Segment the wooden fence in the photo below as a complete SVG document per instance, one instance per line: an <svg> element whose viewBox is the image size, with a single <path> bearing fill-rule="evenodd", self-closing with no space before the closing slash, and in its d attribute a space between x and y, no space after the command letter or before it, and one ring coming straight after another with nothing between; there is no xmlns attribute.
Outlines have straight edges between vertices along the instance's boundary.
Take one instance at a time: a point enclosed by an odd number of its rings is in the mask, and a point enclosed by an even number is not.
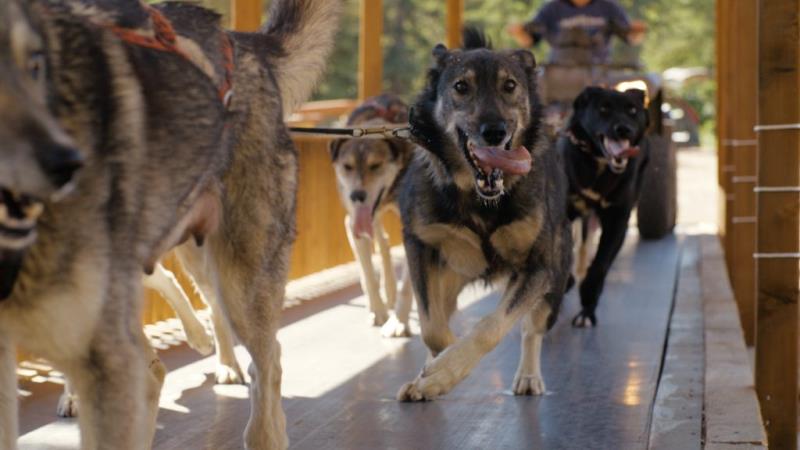
<svg viewBox="0 0 800 450"><path fill-rule="evenodd" d="M770 448L797 449L798 375L798 293L800 286L800 121L800 32L798 28L800 0L717 0L717 53L719 165L721 226L720 232L742 324L748 345L755 345L755 380Z"/></svg>

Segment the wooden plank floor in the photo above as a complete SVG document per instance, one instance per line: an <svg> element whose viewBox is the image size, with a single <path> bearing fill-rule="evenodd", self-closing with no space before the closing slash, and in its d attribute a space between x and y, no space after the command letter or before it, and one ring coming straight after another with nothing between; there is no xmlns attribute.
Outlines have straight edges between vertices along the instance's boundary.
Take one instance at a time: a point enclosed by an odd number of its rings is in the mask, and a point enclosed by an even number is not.
<svg viewBox="0 0 800 450"><path fill-rule="evenodd" d="M543 369L548 391L544 398L514 397L509 390L519 356L519 333L517 329L480 363L472 375L447 396L426 404L400 404L393 399L398 387L416 375L427 355L420 338L388 340L380 338L377 329L366 327L364 300L355 289L287 310L279 337L283 345L284 401L292 449L396 449L645 448L671 306L679 254L677 237L655 242L640 242L633 232L609 276L598 314L600 323L597 329L577 330L569 327L569 319L578 311L578 301L573 291L566 301L559 321L544 342ZM185 346L163 352L164 361L171 370L163 391L155 449L233 449L242 447L241 435L250 412L246 388L242 386L213 386L214 357L200 358ZM22 386L37 392L22 404L22 448L73 448L78 443L75 421L55 419L56 390ZM455 330L463 331L495 306L498 296L488 291L470 290L461 299L462 312L454 319ZM239 352L242 363L247 363L247 354Z"/></svg>

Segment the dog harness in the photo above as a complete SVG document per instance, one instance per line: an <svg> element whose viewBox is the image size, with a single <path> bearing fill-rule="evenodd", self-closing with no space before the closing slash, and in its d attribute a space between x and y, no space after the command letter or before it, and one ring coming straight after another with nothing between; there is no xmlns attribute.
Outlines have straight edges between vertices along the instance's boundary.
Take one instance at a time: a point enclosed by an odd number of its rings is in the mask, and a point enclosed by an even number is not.
<svg viewBox="0 0 800 450"><path fill-rule="evenodd" d="M203 68L207 65L198 60L198 56L193 57L192 53L184 51L179 44L178 36L171 22L157 9L149 5L142 4L142 8L148 13L153 27L152 35L144 34L143 30L128 28L115 25L106 26L123 41L129 44L175 54L180 56L196 66L213 80L217 77ZM234 67L234 53L232 43L227 33L223 31L221 35L221 47L224 72L218 84L218 94L226 109L230 106L233 93L232 78Z"/></svg>
<svg viewBox="0 0 800 450"><path fill-rule="evenodd" d="M577 180L570 180L570 183L574 183L578 189L578 192L570 194L570 201L573 208L582 214L588 213L592 206L596 206L602 209L608 208L612 204L605 198L615 186L616 188L616 183L611 184L609 189L599 189L596 187L597 183L609 168L606 158L598 157L594 155L588 142L581 140L570 130L566 130L561 134L569 140L571 144L581 150L581 152L593 158L598 166L595 181L591 186L587 187L581 186ZM631 151L631 156L638 156L639 152L638 147ZM607 171L614 175L619 175L612 170Z"/></svg>

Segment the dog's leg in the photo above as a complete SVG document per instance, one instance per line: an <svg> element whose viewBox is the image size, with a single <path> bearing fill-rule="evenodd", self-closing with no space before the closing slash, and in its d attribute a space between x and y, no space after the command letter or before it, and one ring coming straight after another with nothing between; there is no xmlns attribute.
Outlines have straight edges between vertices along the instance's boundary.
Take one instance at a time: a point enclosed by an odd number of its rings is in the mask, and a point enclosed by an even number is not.
<svg viewBox="0 0 800 450"><path fill-rule="evenodd" d="M245 431L245 444L248 449L281 449L289 446L285 430L286 421L281 404L280 386L281 382L280 345L276 337L284 297L290 247L286 241L281 241L280 247L260 250L274 257L270 270L266 271L263 262L255 264L257 255L248 255L253 259L228 254L226 249L217 249L218 258L225 258L219 262L222 306L240 341L252 356L252 362L249 368L250 382L251 415Z"/></svg>
<svg viewBox="0 0 800 450"><path fill-rule="evenodd" d="M372 262L372 241L367 238L353 236L349 214L345 219L345 228L347 232L348 239L361 269L361 281L362 289L367 296L369 309L368 324L375 326L379 326L385 323L388 318L388 313L379 293L379 285Z"/></svg>
<svg viewBox="0 0 800 450"><path fill-rule="evenodd" d="M446 393L467 376L482 357L496 346L523 314L530 313L530 308L541 308L550 285L545 273L542 271L534 274L522 274L510 281L502 299L495 311L478 322L468 335L460 339L428 363L414 381L402 387L397 396L400 401L416 401L429 400Z"/></svg>
<svg viewBox="0 0 800 450"><path fill-rule="evenodd" d="M109 280L103 309L85 356L78 360L65 362L64 369L81 402L81 410L78 417L81 430L81 444L84 449L133 449L150 448L148 424L149 414L147 409L148 397L154 395L147 378L151 376L148 366L150 362L141 342L142 330L138 314L142 290L140 274L141 267L135 265L135 258L120 258L118 264L129 259L135 267L111 267L108 272L113 275Z"/></svg>
<svg viewBox="0 0 800 450"><path fill-rule="evenodd" d="M65 384L64 391L59 399L57 407L57 415L64 418L77 417L78 413L78 398L74 390L71 386L69 380L65 380Z"/></svg>
<svg viewBox="0 0 800 450"><path fill-rule="evenodd" d="M0 448L5 449L15 449L16 445L18 430L18 409L16 363L16 348L11 338L0 330Z"/></svg>
<svg viewBox="0 0 800 450"><path fill-rule="evenodd" d="M386 300L386 307L390 310L395 308L397 292L397 283L392 260L390 248L389 237L385 231L379 217L374 225L374 234L377 242L381 257L382 265L382 278L383 290Z"/></svg>
<svg viewBox="0 0 800 450"><path fill-rule="evenodd" d="M217 384L246 384L244 374L234 352L235 340L234 335L229 322L221 308L218 300L213 300L209 302L212 312L212 320L217 351L217 366L215 378Z"/></svg>
<svg viewBox="0 0 800 450"><path fill-rule="evenodd" d="M542 395L546 391L541 371L541 351L543 338L547 328L547 323L552 310L549 304L542 302L532 309L529 315L523 317L521 321L522 340L520 362L512 386L513 392L517 395Z"/></svg>
<svg viewBox="0 0 800 450"><path fill-rule="evenodd" d="M404 261L402 269L403 269L399 291L399 297L394 310L389 319L383 326L381 330L382 336L387 337L407 337L412 335L409 326L409 317L413 299L413 287L411 282L408 264Z"/></svg>
<svg viewBox="0 0 800 450"><path fill-rule="evenodd" d="M577 250L575 269L575 277L580 280L585 277L588 265L588 251L587 249L589 237L589 218L581 215L573 224L572 230L573 232L573 240L576 244Z"/></svg>
<svg viewBox="0 0 800 450"><path fill-rule="evenodd" d="M143 332L139 336L141 346L145 355L148 368L145 378L146 400L146 433L144 437L144 442L148 443L147 448L150 448L155 434L157 422L160 394L166 374L166 368L159 358L147 339Z"/></svg>
<svg viewBox="0 0 800 450"><path fill-rule="evenodd" d="M580 294L582 309L573 319L572 326L581 327L595 326L597 321L595 313L599 298L602 292L606 276L612 264L623 244L627 233L627 227L631 211L630 209L612 209L602 210L599 214L602 229L598 248L595 256L580 287Z"/></svg>
<svg viewBox="0 0 800 450"><path fill-rule="evenodd" d="M220 305L220 293L218 277L213 261L206 252L209 250L205 247L201 248L190 242L178 247L176 252L181 265L191 277L196 291L211 310L211 317L214 330L213 334L217 351L216 355L217 363L215 378L217 384L245 384L245 379L234 352L235 341L227 318Z"/></svg>
<svg viewBox="0 0 800 450"><path fill-rule="evenodd" d="M175 312L182 324L186 334L188 345L203 355L209 355L214 349L214 341L198 318L189 299L172 272L168 271L160 262L151 276L143 276L144 286L159 292Z"/></svg>

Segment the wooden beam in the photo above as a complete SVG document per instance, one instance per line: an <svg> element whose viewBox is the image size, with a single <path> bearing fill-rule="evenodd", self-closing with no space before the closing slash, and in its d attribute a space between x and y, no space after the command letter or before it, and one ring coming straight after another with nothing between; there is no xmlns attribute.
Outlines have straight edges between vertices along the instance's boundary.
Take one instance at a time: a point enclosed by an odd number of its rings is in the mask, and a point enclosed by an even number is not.
<svg viewBox="0 0 800 450"><path fill-rule="evenodd" d="M755 308L756 298L755 262L752 256L755 251L756 236L755 197L753 189L756 185L756 159L757 141L753 128L756 124L758 90L757 77L757 5L755 1L735 1L735 6L731 11L731 28L734 32L728 36L734 51L731 61L730 99L731 111L730 125L725 143L728 153L728 161L732 163L734 169L729 187L734 196L730 220L732 239L730 249L732 259L731 280L747 345L754 346Z"/></svg>
<svg viewBox="0 0 800 450"><path fill-rule="evenodd" d="M798 192L762 192L757 192L757 249L761 257L757 258L757 275L756 386L768 436L769 448L797 450L798 384L798 281L800 277L800 266L796 253L800 252L800 200ZM758 121L760 125L800 124L800 35L797 18L800 14L800 0L758 0L759 96ZM800 129L759 131L758 172L759 188L800 186Z"/></svg>
<svg viewBox="0 0 800 450"><path fill-rule="evenodd" d="M731 11L734 0L717 0L718 24L717 28L718 52L717 71L718 95L717 102L718 157L719 210L719 226L722 245L728 270L731 274L733 268L731 246L733 235L731 220L734 195L730 187L730 183L734 167L727 144L727 140L732 114L732 109L730 100L732 96L731 85L732 70L731 57L732 53L731 36Z"/></svg>
<svg viewBox="0 0 800 450"><path fill-rule="evenodd" d="M464 0L447 0L446 9L446 44L448 48L457 48L461 46L462 42L463 15L464 9Z"/></svg>
<svg viewBox="0 0 800 450"><path fill-rule="evenodd" d="M382 92L383 66L381 40L383 32L383 17L382 0L361 0L360 12L359 56L358 87L359 99L363 100L368 97L378 95Z"/></svg>
<svg viewBox="0 0 800 450"><path fill-rule="evenodd" d="M261 26L263 13L262 0L231 0L232 28L237 31L256 31Z"/></svg>

